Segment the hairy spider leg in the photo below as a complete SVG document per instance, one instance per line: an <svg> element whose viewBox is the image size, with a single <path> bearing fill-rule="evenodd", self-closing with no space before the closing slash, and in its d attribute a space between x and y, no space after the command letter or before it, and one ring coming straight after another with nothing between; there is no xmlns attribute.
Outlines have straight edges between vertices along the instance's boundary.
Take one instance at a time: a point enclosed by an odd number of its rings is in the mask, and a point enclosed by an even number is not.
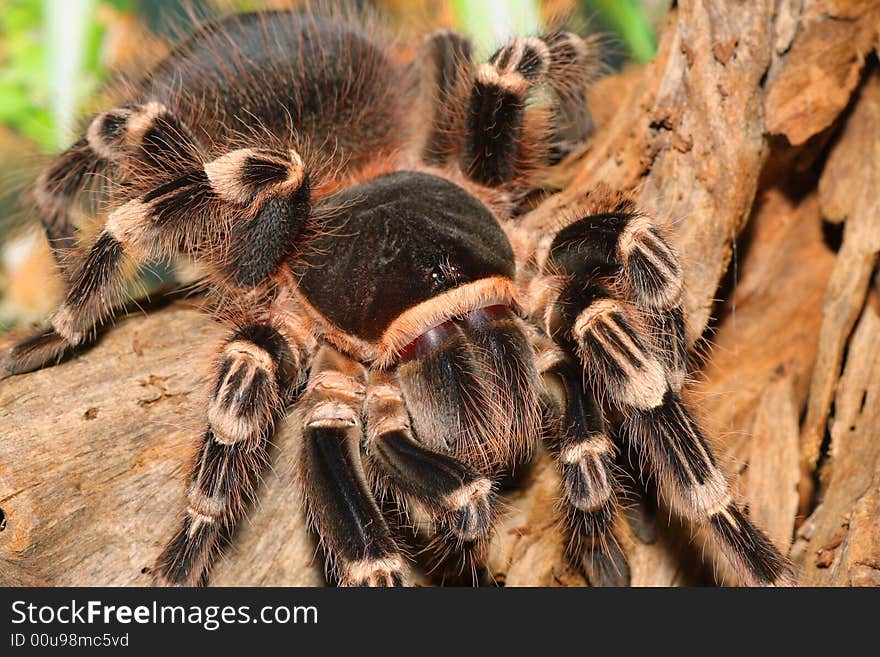
<svg viewBox="0 0 880 657"><path fill-rule="evenodd" d="M366 395L367 452L374 466L377 490L391 490L397 500L406 506L414 500L431 515L439 530L449 532L461 543L478 541L489 537L494 524L495 504L492 479L466 463L449 455L429 449L420 443L414 435L401 391L394 380L394 376L386 371L373 370Z"/></svg>
<svg viewBox="0 0 880 657"><path fill-rule="evenodd" d="M555 235L549 254L549 260L567 272L581 272L584 279L603 280L613 288L620 288L620 294L634 305L660 358L666 366L673 387L677 392L684 384L687 352L682 304L683 276L678 258L659 229L650 219L639 212L632 200L623 195L609 194L607 190L596 190L595 201L589 198L575 212L576 218Z"/></svg>
<svg viewBox="0 0 880 657"><path fill-rule="evenodd" d="M550 248L548 262L554 271L568 276L554 307L562 324L552 331L560 345L579 356L592 391L624 413L623 438L638 453L643 479L653 473L658 490L674 510L690 520L708 525L719 545L747 584L784 585L791 582L791 566L764 534L750 522L733 500L729 484L714 458L700 430L677 393L683 380L682 327L674 322L676 334L658 341L651 328L650 311L680 307L681 273L673 252L654 225L628 202L612 198L591 207L592 214L581 216L557 234Z"/></svg>
<svg viewBox="0 0 880 657"><path fill-rule="evenodd" d="M287 384L300 376L306 363L307 345L299 344L270 324L253 322L244 324L232 331L223 344L215 369L215 380L207 413L208 424L189 479L188 497L189 503L180 527L159 556L153 571L156 582L161 584L193 586L205 583L214 561L255 499L258 486L269 461L268 454L269 441L285 409Z"/></svg>
<svg viewBox="0 0 880 657"><path fill-rule="evenodd" d="M95 152L86 137L80 139L57 157L50 166L41 173L37 180L35 188L35 197L40 219L57 267L65 280L69 277L68 268L72 254L76 246L76 229L71 218L71 211L80 195L99 174L108 168L108 162Z"/></svg>
<svg viewBox="0 0 880 657"><path fill-rule="evenodd" d="M123 189L136 186L142 181L158 174L166 179L184 171L186 166L198 160L198 149L189 130L159 103L151 102L138 105L121 106L99 114L90 123L83 137L62 153L38 178L35 191L37 206L56 261L63 275L68 279L73 275L73 249L76 244L76 227L72 224L71 212L80 195L94 182L100 182L107 186L111 184Z"/></svg>
<svg viewBox="0 0 880 657"><path fill-rule="evenodd" d="M581 369L556 345L544 345L544 351L538 358L548 394L552 413L547 429L547 444L555 458L562 479L564 499L561 506L569 538L568 550L571 558L581 565L590 583L595 586L628 586L630 573L626 558L613 532L614 523L618 512L618 494L620 485L614 472L615 446L607 434L601 408L592 393L583 386Z"/></svg>
<svg viewBox="0 0 880 657"><path fill-rule="evenodd" d="M365 368L325 345L315 357L311 375L299 409L302 429L300 472L309 517L326 549L328 564L342 586L402 586L405 576L405 560L370 490L361 455L364 428L362 418L366 379Z"/></svg>
<svg viewBox="0 0 880 657"><path fill-rule="evenodd" d="M539 37L516 38L499 49L486 61L474 67L470 60L472 48L466 37L448 30L440 30L426 37L421 52L420 103L431 119L420 133L420 149L422 160L431 165L452 164L457 158L459 166L476 182L491 187L509 185L557 158L560 148L570 149L574 141L585 138L584 131L589 124L584 115L584 105L577 105L597 71L597 53L591 43L570 32L554 31ZM540 108L529 103L535 87L546 83L551 91L550 115L565 124L552 130L546 128L547 118Z"/></svg>
<svg viewBox="0 0 880 657"><path fill-rule="evenodd" d="M425 36L419 54L419 126L415 139L422 161L433 166L443 166L459 159L461 146L459 137L464 121L463 107L473 80L473 73L471 60L473 47L467 36L453 30L439 30Z"/></svg>
<svg viewBox="0 0 880 657"><path fill-rule="evenodd" d="M282 153L252 148L234 150L204 164L199 158L199 147L186 136L187 130L157 102L131 109L112 110L96 118L89 131L91 148L134 169L126 150L135 148L140 187L147 190L111 211L103 229L73 270L65 299L52 317L50 329L19 342L9 353L0 376L26 372L62 358L72 348L86 345L94 338L95 330L116 307L133 270L126 261L141 262L177 253L189 253L201 257L213 270L214 282L240 289L252 288L271 275L301 237L310 214L309 178L297 152Z"/></svg>

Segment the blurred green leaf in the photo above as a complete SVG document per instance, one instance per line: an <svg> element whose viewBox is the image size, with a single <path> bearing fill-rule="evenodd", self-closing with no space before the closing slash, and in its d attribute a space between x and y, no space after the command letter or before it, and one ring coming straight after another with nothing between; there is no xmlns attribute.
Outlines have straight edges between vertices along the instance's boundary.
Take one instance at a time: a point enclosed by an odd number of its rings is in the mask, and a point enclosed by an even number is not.
<svg viewBox="0 0 880 657"><path fill-rule="evenodd" d="M81 101L93 94L106 77L102 61L102 46L105 34L94 10L97 3L83 3L81 20L61 23L53 27L62 34L50 36L47 12L52 12L51 3L44 0L8 0L0 5L0 122L35 142L44 150L56 150L69 136L70 127L62 124L79 114ZM119 9L130 9L133 0L101 0L101 4L110 4ZM82 53L70 52L70 43L81 44ZM59 99L64 107L53 107L53 98ZM82 30L75 35L64 30Z"/></svg>
<svg viewBox="0 0 880 657"><path fill-rule="evenodd" d="M512 35L534 34L540 32L542 25L539 0L453 0L453 8L459 28L471 36L480 49L488 51Z"/></svg>
<svg viewBox="0 0 880 657"><path fill-rule="evenodd" d="M652 60L657 51L657 38L644 10L638 0L580 0L585 14L594 16L608 29L615 33L635 61L642 63Z"/></svg>
<svg viewBox="0 0 880 657"><path fill-rule="evenodd" d="M54 127L48 109L49 91L44 58L44 30L42 24L42 2L38 0L10 0L5 2L0 15L0 121L46 148L55 148Z"/></svg>

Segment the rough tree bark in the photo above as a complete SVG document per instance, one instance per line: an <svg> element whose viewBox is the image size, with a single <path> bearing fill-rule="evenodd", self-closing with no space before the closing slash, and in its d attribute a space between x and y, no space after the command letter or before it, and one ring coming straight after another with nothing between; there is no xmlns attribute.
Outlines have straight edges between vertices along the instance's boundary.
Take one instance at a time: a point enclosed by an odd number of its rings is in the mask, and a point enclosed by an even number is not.
<svg viewBox="0 0 880 657"><path fill-rule="evenodd" d="M697 351L689 395L744 503L784 551L790 547L804 585L879 585L880 579L880 301L874 276L880 242L880 76L877 64L880 4L877 0L777 0L706 2L680 0L670 13L656 61L600 81L590 96L597 133L586 152L565 162L547 183L559 191L524 219L536 226L552 226L580 194L600 183L634 192L645 210L667 224L682 257L687 281L688 334ZM92 351L55 368L0 382L0 584L144 584L148 568L175 524L182 501L185 472L202 421L206 364L221 330L189 304L178 303L149 315L124 318ZM314 585L324 581L314 541L305 529L292 476L294 428L285 424L275 441L273 467L263 486L261 501L214 572L213 584ZM489 568L493 578L509 585L582 585L584 577L566 561L555 511L559 482L541 454L506 495L508 508L490 549ZM735 581L700 533L659 511L656 520L633 507L619 526L636 585L673 585Z"/></svg>

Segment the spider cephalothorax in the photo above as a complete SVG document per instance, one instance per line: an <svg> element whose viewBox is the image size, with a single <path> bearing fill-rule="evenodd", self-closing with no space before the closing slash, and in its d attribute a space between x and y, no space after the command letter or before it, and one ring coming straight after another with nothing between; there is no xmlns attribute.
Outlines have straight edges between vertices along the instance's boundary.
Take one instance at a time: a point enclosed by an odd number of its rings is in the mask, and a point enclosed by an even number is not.
<svg viewBox="0 0 880 657"><path fill-rule="evenodd" d="M201 27L142 80L123 86L121 105L95 117L79 139L38 180L36 200L67 285L67 296L46 330L17 344L0 364L4 376L43 367L88 344L118 301L132 261L186 254L201 261L218 317L234 324L216 359L204 437L193 468L181 527L158 558L155 571L158 582L188 585L205 581L214 558L256 496L274 427L287 411L296 414L303 500L341 584L398 584L406 580L404 552L375 498L388 492L403 510L419 510L446 544L478 554L496 519L495 484L501 472L526 459L542 437L557 460L572 551L594 583L626 583L629 569L612 532L618 495L612 435L620 436L669 506L691 521L705 523L747 583L785 584L791 575L787 562L739 509L701 434L680 398L686 359L680 266L664 235L627 197L600 190L560 219L553 232L532 231L513 211L544 169L587 135L584 93L597 67L592 44L565 30L512 41L475 66L467 38L448 30L430 34L411 63L368 22L288 12L241 15ZM91 244L78 248L71 211L94 186L107 199L107 221ZM606 418L621 418L618 432L606 430Z"/></svg>

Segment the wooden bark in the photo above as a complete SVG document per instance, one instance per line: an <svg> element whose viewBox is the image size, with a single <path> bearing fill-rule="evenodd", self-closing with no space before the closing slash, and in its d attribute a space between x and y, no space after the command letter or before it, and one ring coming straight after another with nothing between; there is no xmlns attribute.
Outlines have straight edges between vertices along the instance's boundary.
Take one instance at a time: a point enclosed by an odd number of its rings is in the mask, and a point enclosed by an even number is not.
<svg viewBox="0 0 880 657"><path fill-rule="evenodd" d="M875 73L868 79L838 142L832 150L819 183L820 198L824 216L835 222L845 222L842 245L825 296L817 375L813 380L803 433L802 454L805 470L814 467L818 458L833 395L849 335L862 309L880 248L880 80Z"/></svg>
<svg viewBox="0 0 880 657"><path fill-rule="evenodd" d="M666 225L682 258L687 286L688 336L695 349L688 397L740 499L783 551L790 551L805 585L880 585L880 360L880 303L871 281L880 247L880 80L868 53L877 47L880 5L876 0L682 1L671 11L656 60L598 82L589 99L597 131L585 152L564 162L546 182L556 192L522 220L537 228L556 226L581 196L600 183L635 193L643 209ZM55 368L0 382L0 503L6 527L0 532L0 584L146 584L149 565L170 533L182 507L185 471L203 422L206 361L222 330L189 305L178 303L155 313L123 319L93 350ZM256 508L219 564L211 583L301 585L322 583L322 559L304 525L291 461L296 432L285 424L275 441L272 465ZM559 498L558 477L547 456L541 453L505 495L506 509L488 553L488 578L509 585L584 585L583 575L566 560L555 508ZM736 582L723 561L697 527L685 526L662 507L654 519L632 507L620 518L619 533L637 586Z"/></svg>
<svg viewBox="0 0 880 657"><path fill-rule="evenodd" d="M835 397L835 417L831 427L830 457L820 472L826 484L822 502L800 529L795 549L801 558L803 584L814 586L842 585L859 586L880 586L880 443L877 439L880 421L880 317L876 303L865 309L850 342L851 352L860 356L848 358Z"/></svg>
<svg viewBox="0 0 880 657"><path fill-rule="evenodd" d="M875 46L880 32L880 5L874 0L794 0L783 2L777 18L777 58L770 72L770 84L766 96L767 132L786 136L790 144L799 145L830 126L850 101L851 95L858 84L865 59Z"/></svg>
<svg viewBox="0 0 880 657"><path fill-rule="evenodd" d="M180 303L146 316L135 316L119 322L94 349L69 362L0 384L0 424L4 429L0 449L0 507L5 511L6 527L0 534L0 585L39 583L54 585L148 585L150 580L148 569L176 527L185 504L184 493L187 470L202 431L205 405L204 383L211 351L223 336L222 329L195 308ZM292 428L285 423L274 440L273 465L262 486L260 500L211 579L215 585L317 585L323 581L321 560L313 558L316 547L306 531L293 472Z"/></svg>

